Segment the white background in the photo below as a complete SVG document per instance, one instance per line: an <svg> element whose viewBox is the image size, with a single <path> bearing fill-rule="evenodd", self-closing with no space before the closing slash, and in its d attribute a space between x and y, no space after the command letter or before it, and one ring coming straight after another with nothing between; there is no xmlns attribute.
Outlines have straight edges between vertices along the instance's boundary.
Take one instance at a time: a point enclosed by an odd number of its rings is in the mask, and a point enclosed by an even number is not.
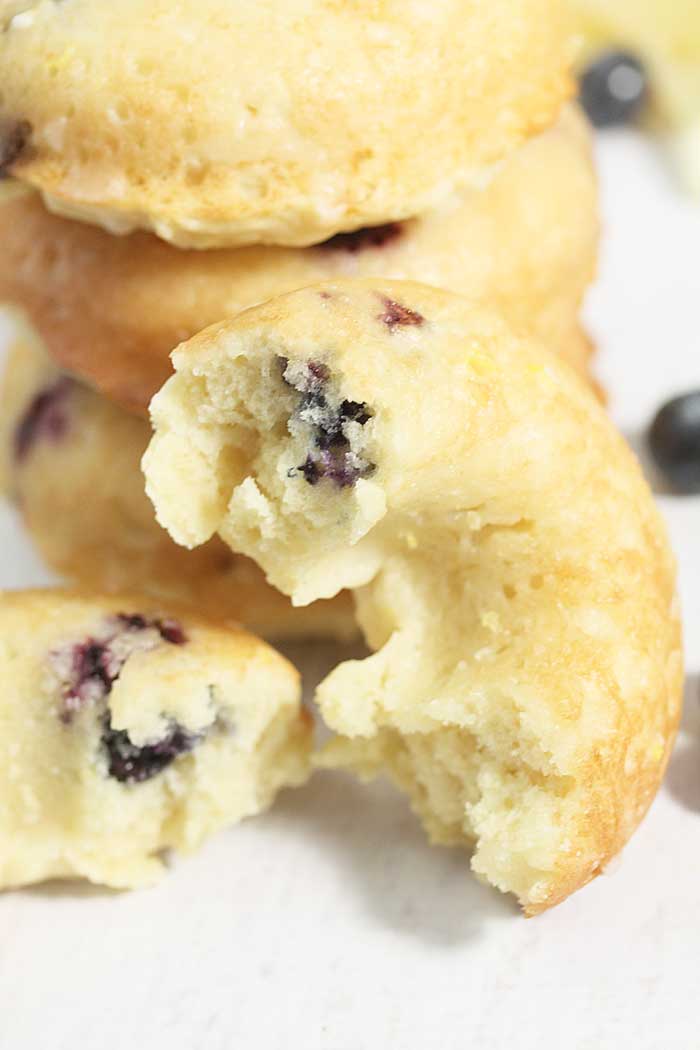
<svg viewBox="0 0 700 1050"><path fill-rule="evenodd" d="M0 896L0 1047L4 1050L282 1050L606 1050L686 1050L700 1046L700 634L700 501L660 495L680 561L689 672L685 721L666 784L640 831L613 870L549 914L526 922L508 899L474 882L461 852L429 847L402 798L381 782L366 788L339 774L316 775L305 789L283 795L271 813L221 835L194 857L180 862L154 890L119 895L80 885L60 884ZM589 320L600 347L599 372L610 393L613 415L636 447L656 406L668 395L700 384L700 208L679 195L651 146L631 134L606 137L600 148L606 229L601 279L589 301ZM10 510L0 509L0 585L20 586L48 579L22 537ZM333 653L295 651L312 677Z"/></svg>

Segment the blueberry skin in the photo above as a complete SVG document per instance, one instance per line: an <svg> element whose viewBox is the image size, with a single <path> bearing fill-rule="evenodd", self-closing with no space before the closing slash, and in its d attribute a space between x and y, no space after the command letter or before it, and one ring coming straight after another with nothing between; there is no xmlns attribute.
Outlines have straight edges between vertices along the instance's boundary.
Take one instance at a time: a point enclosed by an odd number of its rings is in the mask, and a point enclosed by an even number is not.
<svg viewBox="0 0 700 1050"><path fill-rule="evenodd" d="M658 412L649 430L649 447L656 465L674 489L681 494L700 494L700 389L669 400Z"/></svg>
<svg viewBox="0 0 700 1050"><path fill-rule="evenodd" d="M192 751L202 739L201 735L190 733L177 723L172 724L163 739L152 744L139 747L133 744L127 732L122 730L113 730L111 723L111 715L108 710L103 719L103 729L101 744L107 757L109 776L124 784L139 784L152 779L168 767L181 755Z"/></svg>
<svg viewBox="0 0 700 1050"><path fill-rule="evenodd" d="M647 73L642 63L634 54L621 50L605 51L595 59L583 73L580 80L580 101L588 117L594 126L600 128L630 124L639 116L647 100L649 92Z"/></svg>

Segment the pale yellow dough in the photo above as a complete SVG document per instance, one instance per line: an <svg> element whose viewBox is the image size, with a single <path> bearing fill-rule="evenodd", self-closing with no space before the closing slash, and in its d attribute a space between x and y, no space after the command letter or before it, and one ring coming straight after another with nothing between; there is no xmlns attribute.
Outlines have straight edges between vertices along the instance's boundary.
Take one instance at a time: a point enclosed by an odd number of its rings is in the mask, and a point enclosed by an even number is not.
<svg viewBox="0 0 700 1050"><path fill-rule="evenodd" d="M350 275L418 279L461 293L492 298L516 326L537 333L583 374L587 374L590 347L578 321L582 298L595 270L599 231L597 186L593 168L590 131L579 110L569 106L556 126L516 150L487 189L464 191L445 200L434 211L405 223L368 231L312 249L256 247L205 252L180 251L145 233L117 238L95 228L47 214L37 194L18 194L17 184L7 183L0 212L0 298L20 307L40 333L53 359L131 409L146 414L149 401L171 372L169 356L174 346L209 325L270 297L322 280Z"/></svg>
<svg viewBox="0 0 700 1050"><path fill-rule="evenodd" d="M140 461L151 435L150 426L70 377L53 365L32 333L18 328L0 388L0 486L18 508L25 525L47 564L59 575L94 590L111 592L137 589L165 601L183 602L206 615L243 621L253 632L278 640L326 637L347 640L357 634L351 596L345 593L330 601L294 609L288 598L267 583L256 563L235 554L217 537L192 553L178 546L158 523L145 493Z"/></svg>
<svg viewBox="0 0 700 1050"><path fill-rule="evenodd" d="M433 841L474 844L472 868L502 890L515 892L529 915L549 908L601 872L632 834L659 787L679 719L682 664L674 563L664 528L640 469L589 390L546 350L511 331L493 312L452 295L407 282L334 282L283 296L205 331L173 354L176 373L152 402L155 435L144 458L147 487L161 521L181 544L197 545L217 532L234 548L256 559L274 583L301 604L353 587L372 657L339 665L317 689L322 716L338 736L323 759L370 774L385 769L405 788Z"/></svg>
<svg viewBox="0 0 700 1050"><path fill-rule="evenodd" d="M507 153L552 122L572 89L569 67L574 45L561 0L297 0L119 0L32 0L1 6L0 61L5 168L42 191L51 209L101 225L115 233L147 228L179 246L204 248L248 244L307 245L341 231L421 214L459 185L482 183Z"/></svg>
<svg viewBox="0 0 700 1050"><path fill-rule="evenodd" d="M135 595L107 598L65 591L30 591L0 594L0 888L15 887L57 877L80 877L122 889L148 884L164 873L163 850L192 851L214 832L267 808L281 787L303 783L309 772L312 721L300 706L298 673L280 656L250 634ZM105 680L84 677L87 665L105 668Z"/></svg>

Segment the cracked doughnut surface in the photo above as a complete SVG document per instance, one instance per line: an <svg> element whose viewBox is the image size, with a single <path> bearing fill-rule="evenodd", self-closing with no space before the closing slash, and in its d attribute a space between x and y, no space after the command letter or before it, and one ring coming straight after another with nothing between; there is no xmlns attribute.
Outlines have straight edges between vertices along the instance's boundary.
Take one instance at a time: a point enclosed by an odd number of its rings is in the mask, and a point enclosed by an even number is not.
<svg viewBox="0 0 700 1050"><path fill-rule="evenodd" d="M466 295L492 299L512 323L538 335L586 375L590 349L578 318L582 297L595 269L598 240L597 188L592 164L590 131L576 107L567 107L558 123L511 154L488 187L451 194L418 219L338 235L322 245L303 249L258 246L208 252L180 251L145 233L116 238L103 231L46 213L38 194L20 194L7 182L1 192L0 221L0 298L22 307L56 361L131 409L145 414L151 398L171 372L169 356L174 346L207 326L273 296L326 279L353 275L417 279Z"/></svg>
<svg viewBox="0 0 700 1050"><path fill-rule="evenodd" d="M99 224L116 233L145 228L180 246L207 248L240 244L307 245L344 231L423 213L454 187L484 181L493 166L521 142L550 124L570 91L570 26L559 0L411 0L267 0L183 0L174 6L169 0L40 0L4 11L0 53L3 89L0 116L10 130L22 122L31 128L25 147L8 161L9 171L40 189L52 209Z"/></svg>
<svg viewBox="0 0 700 1050"><path fill-rule="evenodd" d="M351 597L345 593L330 601L294 610L288 598L269 585L255 562L234 554L218 537L191 553L178 546L158 524L145 491L140 461L152 433L147 422L126 412L53 365L32 333L18 326L0 389L0 486L17 507L32 538L48 565L59 575L94 590L111 592L138 589L163 600L180 602L219 618L235 619L265 637L277 639L327 637L347 640L357 633Z"/></svg>
<svg viewBox="0 0 700 1050"><path fill-rule="evenodd" d="M120 889L151 883L163 873L163 850L192 851L214 832L267 808L281 787L303 783L310 769L311 721L300 705L299 677L288 662L256 638L232 626L210 622L175 607L157 605L144 596L99 597L70 591L3 592L0 602L0 889L61 877L80 877Z"/></svg>
<svg viewBox="0 0 700 1050"><path fill-rule="evenodd" d="M472 869L502 890L514 892L530 915L553 905L600 873L642 820L663 776L680 713L682 665L674 564L662 522L636 461L589 391L544 348L512 332L493 312L449 294L411 283L349 281L324 284L279 298L205 331L173 354L176 372L151 404L155 433L144 460L147 487L161 521L181 544L197 545L214 533L261 564L271 580L300 604L354 587L359 617L373 656L339 665L317 689L321 713L336 735L322 761L356 768L363 776L386 770L406 789L432 840L473 845ZM373 466L344 485L331 473L312 482L298 466L319 453L318 425L340 421L343 454ZM310 416L304 404L310 375L317 377L321 410ZM353 419L341 409L346 402L360 406ZM388 324L386 300L400 306Z"/></svg>

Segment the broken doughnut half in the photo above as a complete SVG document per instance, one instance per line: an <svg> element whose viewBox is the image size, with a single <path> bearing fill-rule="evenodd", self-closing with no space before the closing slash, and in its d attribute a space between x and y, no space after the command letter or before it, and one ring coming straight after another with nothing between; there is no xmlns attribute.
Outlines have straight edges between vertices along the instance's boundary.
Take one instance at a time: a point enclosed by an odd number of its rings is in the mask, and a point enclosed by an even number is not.
<svg viewBox="0 0 700 1050"><path fill-rule="evenodd" d="M682 662L674 561L653 499L633 456L589 391L542 346L514 334L493 312L452 295L416 284L361 280L319 285L280 297L203 332L173 353L175 373L151 403L155 433L144 460L148 489L162 524L184 545L198 545L216 532L233 548L257 560L273 583L301 605L351 587L372 656L340 664L318 688L319 710L336 735L319 761L353 768L363 776L387 771L407 793L433 841L471 845L473 870L503 891L514 892L529 915L558 903L602 871L640 823L663 776L680 714Z"/></svg>
<svg viewBox="0 0 700 1050"><path fill-rule="evenodd" d="M0 593L0 888L15 887L54 878L79 877L120 889L151 883L164 872L163 853L168 850L192 851L217 831L268 807L281 787L303 783L310 771L312 722L300 704L300 678L291 665L267 645L233 625L208 621L182 608L161 605L145 595L100 596L86 592L49 590Z"/></svg>

